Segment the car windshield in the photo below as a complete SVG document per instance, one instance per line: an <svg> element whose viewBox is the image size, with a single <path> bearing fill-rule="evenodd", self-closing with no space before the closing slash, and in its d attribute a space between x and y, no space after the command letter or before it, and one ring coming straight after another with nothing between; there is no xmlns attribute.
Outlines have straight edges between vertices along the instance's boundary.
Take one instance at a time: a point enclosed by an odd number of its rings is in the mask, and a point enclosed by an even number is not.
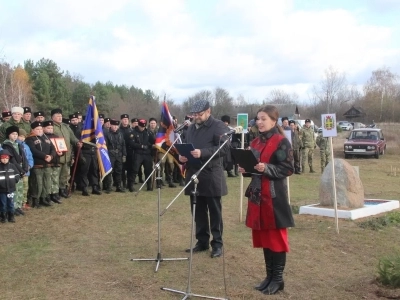
<svg viewBox="0 0 400 300"><path fill-rule="evenodd" d="M378 140L378 134L377 132L365 131L353 131L351 134L349 139L363 139L374 140Z"/></svg>

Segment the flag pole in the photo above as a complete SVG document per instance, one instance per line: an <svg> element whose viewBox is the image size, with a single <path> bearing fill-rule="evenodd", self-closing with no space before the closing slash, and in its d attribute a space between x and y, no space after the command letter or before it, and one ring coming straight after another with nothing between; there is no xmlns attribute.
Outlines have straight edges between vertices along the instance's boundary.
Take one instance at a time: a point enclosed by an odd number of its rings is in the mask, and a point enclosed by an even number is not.
<svg viewBox="0 0 400 300"><path fill-rule="evenodd" d="M78 148L74 163L73 174L72 172L71 181L68 190L68 198L71 195L72 185L73 187L75 175L81 151L81 147L76 147Z"/></svg>

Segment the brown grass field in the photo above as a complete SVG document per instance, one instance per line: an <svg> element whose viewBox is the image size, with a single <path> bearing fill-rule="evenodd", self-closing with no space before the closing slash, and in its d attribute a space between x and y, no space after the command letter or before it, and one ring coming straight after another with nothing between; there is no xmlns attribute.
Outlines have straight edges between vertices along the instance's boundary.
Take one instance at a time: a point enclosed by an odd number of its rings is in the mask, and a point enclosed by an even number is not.
<svg viewBox="0 0 400 300"><path fill-rule="evenodd" d="M0 224L0 299L182 299L181 295L159 290L164 287L186 291L188 270L188 261L162 261L158 273L154 272L155 262L132 262L131 258L157 258L157 191L149 192L143 191L137 197L132 193L84 197L77 193L61 205L29 211L24 217L18 217L15 224ZM379 231L360 228L359 223L363 221L339 220L340 234L336 234L334 219L314 216L295 215L296 226L289 231L291 249L285 271L285 290L274 296L266 296L252 289L265 275L262 250L252 248L250 231L239 220L239 178L228 178L229 195L223 198L224 232L224 258L211 259L208 253L194 254L191 287L192 293L237 299L400 299L400 290L387 289L376 282L378 260L383 256L400 253L400 227L387 227ZM388 143L387 153L379 159L371 158L351 159L347 162L360 167L360 175L364 185L366 198L399 199L400 172L395 176L389 173L392 167L400 169L399 126L383 125ZM180 196L161 219L161 245L163 258L188 257L184 250L189 246L191 217L188 197ZM290 181L292 205L296 206L318 202L319 173L314 174L292 175ZM161 193L161 207L165 208L176 195L180 189L162 188ZM342 146L346 133L341 133L334 141L335 156L343 159ZM316 150L314 166L319 171L319 154ZM243 207L244 216L247 204L245 199Z"/></svg>

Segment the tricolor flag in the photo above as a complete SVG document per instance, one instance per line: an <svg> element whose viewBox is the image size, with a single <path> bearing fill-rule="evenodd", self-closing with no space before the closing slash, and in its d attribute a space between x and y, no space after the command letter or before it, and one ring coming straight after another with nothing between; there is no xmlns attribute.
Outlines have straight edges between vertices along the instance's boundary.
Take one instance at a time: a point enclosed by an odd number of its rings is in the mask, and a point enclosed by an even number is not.
<svg viewBox="0 0 400 300"><path fill-rule="evenodd" d="M164 101L161 108L161 115L160 124L158 132L156 136L156 140L155 145L159 152L165 153L169 148L177 137L178 139L176 143L181 143L180 137L178 133L174 133L174 128L172 116L169 111L167 103ZM184 174L183 167L179 162L179 154L173 146L168 154L173 157L174 161L180 168L182 174Z"/></svg>
<svg viewBox="0 0 400 300"><path fill-rule="evenodd" d="M88 108L87 108L85 121L83 125L81 137L81 141L89 144L97 146L97 155L100 173L101 182L107 174L109 174L112 170L111 162L109 156L101 124L98 115L98 111L96 106L95 97L91 96L89 100Z"/></svg>

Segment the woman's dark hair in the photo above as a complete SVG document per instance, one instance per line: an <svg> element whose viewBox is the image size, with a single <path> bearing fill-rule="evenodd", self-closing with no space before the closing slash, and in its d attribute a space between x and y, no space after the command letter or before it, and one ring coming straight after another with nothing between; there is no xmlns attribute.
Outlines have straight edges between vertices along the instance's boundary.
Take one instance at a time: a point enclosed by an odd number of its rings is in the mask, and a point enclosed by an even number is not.
<svg viewBox="0 0 400 300"><path fill-rule="evenodd" d="M276 125L275 125L281 135L285 136L285 134L281 126L279 126L277 122L279 117L279 113L277 108L275 106L271 105L267 105L265 106L260 108L257 112L257 115L259 112L263 112L267 114L272 120L276 122Z"/></svg>

